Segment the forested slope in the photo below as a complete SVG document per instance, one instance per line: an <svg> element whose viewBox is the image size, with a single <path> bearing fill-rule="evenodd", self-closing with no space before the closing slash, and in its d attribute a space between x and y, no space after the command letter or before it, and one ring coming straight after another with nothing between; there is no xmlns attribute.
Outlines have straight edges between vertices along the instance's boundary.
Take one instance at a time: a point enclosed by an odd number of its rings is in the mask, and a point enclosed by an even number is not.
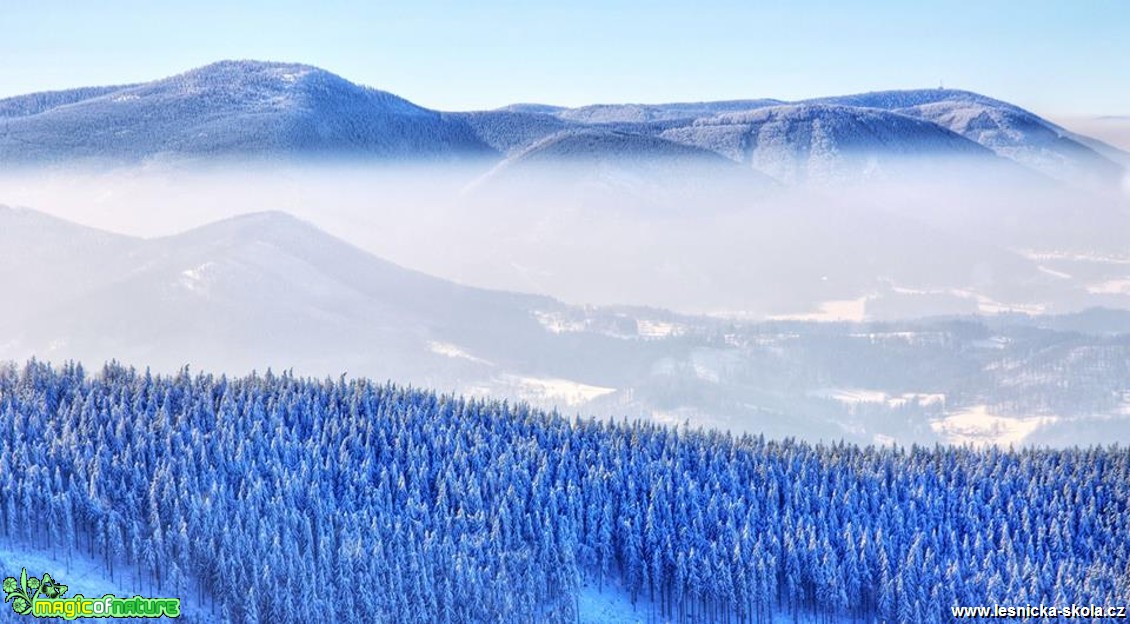
<svg viewBox="0 0 1130 624"><path fill-rule="evenodd" d="M787 611L852 619L927 623L951 620L950 605L1009 604L1127 604L1130 555L1130 457L1124 449L1028 450L823 446L638 424L571 420L504 403L467 401L365 380L304 380L270 374L237 379L204 375L151 376L111 364L93 377L74 365L56 369L34 363L0 369L0 535L8 541L56 545L142 566L161 595L199 591L214 603L204 621L573 622L581 579L618 582L659 610L658 621L758 622Z"/></svg>

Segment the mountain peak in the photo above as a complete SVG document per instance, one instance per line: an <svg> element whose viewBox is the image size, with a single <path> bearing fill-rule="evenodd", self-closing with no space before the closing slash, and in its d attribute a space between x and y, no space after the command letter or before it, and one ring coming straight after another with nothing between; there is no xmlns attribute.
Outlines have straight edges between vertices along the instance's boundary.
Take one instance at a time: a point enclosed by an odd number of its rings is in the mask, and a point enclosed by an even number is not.
<svg viewBox="0 0 1130 624"><path fill-rule="evenodd" d="M0 160L28 163L87 159L97 162L143 161L153 158L192 158L242 155L259 158L326 157L351 157L399 160L480 157L494 154L462 121L446 117L387 92L361 86L325 70L305 64L226 59L170 77L117 90L55 97L50 102L26 101L10 103L13 118L3 119L4 105L0 101Z"/></svg>
<svg viewBox="0 0 1130 624"><path fill-rule="evenodd" d="M144 85L133 91L138 95L144 93L177 94L189 97L198 96L212 98L220 102L238 102L271 106L285 105L293 100L298 104L315 93L323 99L364 99L376 94L386 95L389 100L395 99L404 104L406 110L422 110L404 100L351 82L326 70L305 64L248 60L223 60Z"/></svg>
<svg viewBox="0 0 1130 624"><path fill-rule="evenodd" d="M999 107L1019 108L1005 102L967 90L938 88L919 89L884 90L837 96L815 98L796 103L824 103L858 107L875 108L890 110L905 108L945 101L959 101L972 102Z"/></svg>
<svg viewBox="0 0 1130 624"><path fill-rule="evenodd" d="M725 159L709 151L673 142L662 138L602 128L584 128L562 131L538 142L519 155L519 160L544 160L574 159L578 160L599 159L677 159L725 164Z"/></svg>
<svg viewBox="0 0 1130 624"><path fill-rule="evenodd" d="M259 71L281 71L303 70L330 73L322 69L308 64L283 61L266 61L254 59L223 59L190 70L184 73L225 71L257 72Z"/></svg>
<svg viewBox="0 0 1130 624"><path fill-rule="evenodd" d="M247 240L270 241L278 242L308 237L323 237L327 235L312 224L280 210L269 210L236 215L195 228L174 236L182 238L202 238L215 241Z"/></svg>
<svg viewBox="0 0 1130 624"><path fill-rule="evenodd" d="M353 83L329 71L310 65L298 63L250 60L222 60L181 73L168 79L174 81L207 81L220 80L236 83L256 82L261 83L274 83L282 85L296 85L308 82L329 82L356 87Z"/></svg>

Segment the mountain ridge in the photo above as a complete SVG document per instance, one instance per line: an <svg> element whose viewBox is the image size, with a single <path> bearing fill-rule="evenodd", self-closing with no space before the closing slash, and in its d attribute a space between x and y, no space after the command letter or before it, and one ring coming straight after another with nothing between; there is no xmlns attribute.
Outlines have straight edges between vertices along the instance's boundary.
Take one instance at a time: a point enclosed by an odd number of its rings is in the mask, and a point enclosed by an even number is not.
<svg viewBox="0 0 1130 624"><path fill-rule="evenodd" d="M943 130L959 135L1005 159L1062 182L1088 188L1119 188L1130 154L1094 139L1073 133L1014 104L969 91L950 89L890 90L788 101L761 99L645 104L597 104L573 108L541 104L516 104L489 111L446 112L424 107L394 94L358 84L309 64L242 60L218 62L150 82L37 93L0 100L0 161L14 166L106 161L128 163L165 159L264 158L361 158L382 161L474 161L501 162L560 132L594 127L627 134L662 138L709 149L738 162L748 159L749 137L730 136L718 129L707 133L703 127L743 118L754 120L766 110L808 111L831 145L832 178L857 176L858 165L835 162L843 146L874 136L870 150L883 156L933 154ZM788 135L771 162L792 154L793 160L758 169L780 179L803 181L822 176L782 174L781 170L800 170L816 145L804 144L811 132ZM625 153L625 146L610 145L597 159ZM861 133L835 134L850 121L863 129ZM974 151L950 138L950 146L962 154ZM914 126L905 119L914 119L932 126Z"/></svg>
<svg viewBox="0 0 1130 624"><path fill-rule="evenodd" d="M544 333L530 310L553 309L560 304L547 297L469 287L401 266L363 250L283 211L267 211L235 216L167 236L142 238L110 234L31 211L0 210L0 232L15 218L42 222L36 241L53 240L52 248L85 247L84 239L110 240L105 253L91 262L80 255L24 257L15 250L0 251L4 266L17 274L34 266L40 275L68 276L84 265L90 268L70 282L49 279L58 296L44 299L38 281L6 281L14 302L34 302L16 318L0 313L5 342L0 340L0 351L17 358L33 355L91 361L132 356L158 367L174 365L176 360L246 369L295 361L328 369L342 366L446 384L457 370L476 369L482 376L485 364L432 352L428 345L445 343L457 335L460 343L483 351L509 337ZM346 344L358 345L335 362L332 354Z"/></svg>
<svg viewBox="0 0 1130 624"><path fill-rule="evenodd" d="M304 64L222 61L162 79L105 92L44 109L28 116L0 119L0 161L33 163L86 158L125 161L145 160L168 154L193 157L235 155L337 155L394 158L474 158L495 155L495 151L478 139L464 122L416 105L390 93L354 84L325 70Z"/></svg>

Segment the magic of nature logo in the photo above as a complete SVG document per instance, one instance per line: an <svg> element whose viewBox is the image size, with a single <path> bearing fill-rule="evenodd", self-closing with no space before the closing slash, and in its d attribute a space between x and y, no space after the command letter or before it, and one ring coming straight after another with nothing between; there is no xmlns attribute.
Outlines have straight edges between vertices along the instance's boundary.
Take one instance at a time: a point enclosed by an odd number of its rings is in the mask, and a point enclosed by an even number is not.
<svg viewBox="0 0 1130 624"><path fill-rule="evenodd" d="M9 576L3 580L3 589L6 603L10 602L13 610L20 615L31 615L35 617L61 617L68 620L79 618L160 617L176 618L180 616L180 600L176 598L152 598L137 596L130 598L120 598L112 594L105 594L100 597L86 597L81 594L70 597L63 597L69 588L46 572L40 577L29 577L24 567L19 578Z"/></svg>

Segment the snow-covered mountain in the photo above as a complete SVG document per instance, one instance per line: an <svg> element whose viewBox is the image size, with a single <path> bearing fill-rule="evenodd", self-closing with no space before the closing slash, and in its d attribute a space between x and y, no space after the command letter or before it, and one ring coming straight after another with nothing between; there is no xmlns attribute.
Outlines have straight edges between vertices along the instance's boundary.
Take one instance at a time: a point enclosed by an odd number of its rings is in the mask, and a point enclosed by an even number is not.
<svg viewBox="0 0 1130 624"><path fill-rule="evenodd" d="M114 88L81 90L0 101L0 139L0 162L31 163L79 159L118 161L133 161L157 157L248 156L336 156L441 159L488 156L495 153L462 121L415 105L392 94L356 85L334 74L307 65L242 61L225 61L145 84Z"/></svg>
<svg viewBox="0 0 1130 624"><path fill-rule="evenodd" d="M759 172L745 168L711 151L653 136L599 127L583 127L562 131L540 140L511 156L469 186L475 196L501 204L551 205L568 212L591 207L600 212L611 210L645 215L672 214L702 210L723 211L726 206L746 204L777 185L772 179Z"/></svg>
<svg viewBox="0 0 1130 624"><path fill-rule="evenodd" d="M566 121L589 125L608 125L633 123L684 121L729 112L747 111L767 106L779 105L786 102L774 99L756 99L752 100L736 100L647 104L595 104L572 108L550 105L529 103L513 104L489 112L510 112L544 114Z"/></svg>
<svg viewBox="0 0 1130 624"><path fill-rule="evenodd" d="M8 119L36 115L51 109L72 104L122 90L129 89L139 85L116 85L118 86L91 87L35 93L27 95L12 97L0 100L0 119Z"/></svg>
<svg viewBox="0 0 1130 624"><path fill-rule="evenodd" d="M1125 167L1130 161L1126 152L1091 138L1079 135L1015 105L968 91L948 89L921 90L885 91L816 99L813 103L829 104L882 109L929 121L955 132L1006 157L1052 178L1088 188L1116 188Z"/></svg>
<svg viewBox="0 0 1130 624"><path fill-rule="evenodd" d="M884 178L900 167L928 159L993 161L992 153L978 144L932 123L876 109L824 104L800 104L768 107L742 113L729 113L696 120L689 125L662 132L664 138L717 152L789 184L841 182Z"/></svg>
<svg viewBox="0 0 1130 624"><path fill-rule="evenodd" d="M424 108L389 93L354 84L334 74L308 65L244 61L224 61L150 83L41 93L0 100L0 161L12 165L83 160L122 162L226 156L263 157L355 157L389 160L502 160L522 154L563 132L592 129L659 138L711 150L786 183L847 182L899 174L904 159L956 157L983 163L987 154L1016 162L1047 177L1092 189L1118 188L1130 154L1094 139L1075 134L1014 105L967 91L936 89L873 92L793 102L765 99L649 104L603 104L569 108L538 104L517 104L493 111L441 112ZM632 159L648 148L665 157L671 151L666 142L638 140L615 153ZM572 157L565 149L539 149L541 155Z"/></svg>
<svg viewBox="0 0 1130 624"><path fill-rule="evenodd" d="M511 155L529 148L533 144L546 138L572 128L578 128L579 125L562 120L541 110L497 110L452 114L456 117L466 121L480 139L488 145L502 154Z"/></svg>
<svg viewBox="0 0 1130 624"><path fill-rule="evenodd" d="M1065 117L1057 119L1057 123L1074 129L1075 135L1079 141L1125 166L1130 167L1130 144L1130 115L1106 115L1102 116L1081 116Z"/></svg>
<svg viewBox="0 0 1130 624"><path fill-rule="evenodd" d="M683 120L690 120L730 112L748 111L768 106L783 104L781 100L767 99L757 100L736 100L709 102L693 102L658 104L599 104L554 111L554 115L561 119L588 124L630 123Z"/></svg>
<svg viewBox="0 0 1130 624"><path fill-rule="evenodd" d="M475 360L451 358L429 346L454 340L472 349L510 339L524 339L524 332L543 333L528 309L555 305L549 299L466 288L388 263L283 213L263 213L234 218L169 237L145 240L108 234L24 210L3 209L0 222L5 244L20 237L27 243L0 246L6 299L19 305L21 314L0 316L3 357L79 358L91 361L122 357L164 369L184 362L233 369L304 364L311 372L337 369L364 370L376 376L397 375L423 381L450 382L462 368L474 367Z"/></svg>
<svg viewBox="0 0 1130 624"><path fill-rule="evenodd" d="M898 110L902 113L934 122L993 150L997 153L1029 167L1052 178L1089 187L1108 188L1116 186L1124 172L1122 166L1075 139L1068 133L1031 114L1006 107L992 107L972 102L945 101Z"/></svg>
<svg viewBox="0 0 1130 624"><path fill-rule="evenodd" d="M605 126L623 131L657 135L712 150L780 179L830 181L856 180L878 175L906 156L929 158L983 156L934 127L908 123L899 117L883 115L884 111L924 121L959 135L997 154L1049 177L1086 188L1111 189L1130 163L1130 154L1098 140L1074 133L1015 105L968 91L948 89L926 89L873 92L792 102L770 99L692 103L593 105L575 108L526 105L509 109L580 124ZM765 142L721 126L745 124L759 126L767 121L776 122L766 130Z"/></svg>
<svg viewBox="0 0 1130 624"><path fill-rule="evenodd" d="M533 164L566 161L587 161L633 163L654 162L670 162L683 165L721 163L726 161L709 151L681 144L661 138L613 130L583 128L583 129L559 132L534 144L511 160L515 163Z"/></svg>
<svg viewBox="0 0 1130 624"><path fill-rule="evenodd" d="M131 270L131 257L141 244L138 240L82 226L33 210L12 208L0 205L0 282L4 290L4 303L0 307L0 325L10 329L50 308L99 288L108 275L123 274Z"/></svg>
<svg viewBox="0 0 1130 624"><path fill-rule="evenodd" d="M817 104L829 104L855 107L893 110L941 102L958 100L975 102L989 106L1012 106L1007 103L972 92L954 89L936 88L938 89L920 89L888 90L814 98L802 101L801 103Z"/></svg>

